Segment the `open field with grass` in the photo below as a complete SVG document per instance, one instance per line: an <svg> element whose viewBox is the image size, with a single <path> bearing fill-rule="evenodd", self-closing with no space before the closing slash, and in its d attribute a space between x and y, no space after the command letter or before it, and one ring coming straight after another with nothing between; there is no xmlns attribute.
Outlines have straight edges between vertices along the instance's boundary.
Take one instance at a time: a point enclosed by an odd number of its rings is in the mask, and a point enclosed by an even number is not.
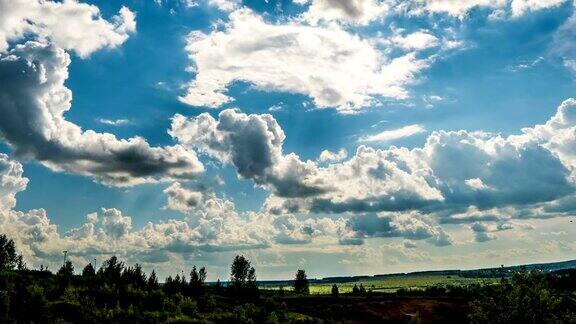
<svg viewBox="0 0 576 324"><path fill-rule="evenodd" d="M444 275L409 275L401 275L384 277L368 278L355 281L336 283L340 293L347 293L352 292L352 289L355 284L359 286L362 284L366 290L371 290L377 292L388 292L393 293L400 289L421 289L432 286L463 285L467 285L475 283L493 283L499 280L495 278L471 278L458 276ZM333 283L312 283L310 285L310 294L330 294ZM273 290L280 289L281 285L286 290L292 290L288 283L283 283L273 284L267 283L259 288Z"/></svg>

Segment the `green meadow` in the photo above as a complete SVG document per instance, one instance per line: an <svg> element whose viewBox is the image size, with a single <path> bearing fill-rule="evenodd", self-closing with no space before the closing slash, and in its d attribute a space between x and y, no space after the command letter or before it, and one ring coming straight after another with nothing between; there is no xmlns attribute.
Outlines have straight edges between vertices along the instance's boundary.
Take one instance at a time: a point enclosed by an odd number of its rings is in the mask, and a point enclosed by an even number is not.
<svg viewBox="0 0 576 324"><path fill-rule="evenodd" d="M393 293L400 289L422 289L433 286L459 286L477 283L482 284L488 284L497 282L499 278L473 278L450 275L402 275L364 279L355 281L336 283L340 293L347 293L352 292L354 285L358 286L363 285L366 290L371 290L377 292L388 292ZM310 294L330 294L333 283L316 283L312 282L310 285ZM280 289L281 285L286 290L290 290L293 288L281 282L277 284L269 284L263 285L259 288L274 290Z"/></svg>

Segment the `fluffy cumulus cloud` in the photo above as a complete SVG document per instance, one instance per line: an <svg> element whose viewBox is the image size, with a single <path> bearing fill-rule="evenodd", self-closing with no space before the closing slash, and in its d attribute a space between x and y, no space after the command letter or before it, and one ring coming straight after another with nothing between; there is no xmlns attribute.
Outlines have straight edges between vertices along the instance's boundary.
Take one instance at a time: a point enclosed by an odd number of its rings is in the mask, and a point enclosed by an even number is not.
<svg viewBox="0 0 576 324"><path fill-rule="evenodd" d="M438 226L426 221L418 215L409 213L405 214L400 214L378 215L372 213L351 218L347 221L347 225L345 229L349 232L344 235L344 243L351 243L356 244L369 237L401 237L412 240L420 240L427 239L433 244L440 246L448 245L452 244L452 239Z"/></svg>
<svg viewBox="0 0 576 324"><path fill-rule="evenodd" d="M318 159L321 162L336 162L341 161L347 158L348 157L348 153L346 149L340 149L339 151L335 152L334 152L327 150L323 150L320 155Z"/></svg>
<svg viewBox="0 0 576 324"><path fill-rule="evenodd" d="M297 155L283 153L284 133L271 115L247 115L230 109L221 112L218 121L206 113L189 119L182 116L175 116L170 133L185 146L202 152L220 161L235 166L239 176L271 190L272 194L263 208L275 214L302 212L324 213L404 211L415 210L427 214L449 217L469 211L472 206L480 211L539 206L563 199L574 193L574 145L576 100L566 100L558 109L557 114L544 124L522 130L522 134L505 137L492 133L461 131L435 131L429 135L424 146L411 149L393 146L387 149L377 149L361 145L353 156L346 160L323 166L314 161L301 161ZM518 213L507 213L518 218L523 217ZM462 223L470 219L462 216Z"/></svg>
<svg viewBox="0 0 576 324"><path fill-rule="evenodd" d="M257 89L281 91L309 95L318 107L335 107L342 112L349 112L365 107L373 101L375 96L402 99L408 96L406 86L415 80L417 73L429 65L431 58L421 58L413 50L394 57L388 57L374 45L371 40L363 39L336 26L328 27L315 27L292 22L281 24L268 23L264 19L248 9L241 9L232 13L225 29L207 34L193 32L188 37L187 49L196 75L181 98L183 102L196 106L218 107L233 100L226 92L229 85L236 81L247 82Z"/></svg>
<svg viewBox="0 0 576 324"><path fill-rule="evenodd" d="M61 2L40 0L0 0L0 52L7 51L10 43L32 34L39 40L51 42L62 48L75 51L79 56L84 57L101 48L113 48L119 46L127 40L130 34L136 31L135 14L126 7L122 7L117 15L109 21L102 18L98 7L73 0L66 0Z"/></svg>
<svg viewBox="0 0 576 324"><path fill-rule="evenodd" d="M474 8L486 9L499 14L499 16L508 15L513 18L519 17L530 12L556 7L568 1L565 0L408 0L352 0L348 1L342 0L297 0L296 3L309 6L303 15L304 19L313 24L335 21L343 23L364 25L378 19L385 18L388 14L413 15L419 15L431 13L440 13L463 19Z"/></svg>
<svg viewBox="0 0 576 324"><path fill-rule="evenodd" d="M149 223L139 229L133 229L132 218L113 208L103 208L98 212L87 215L85 223L62 234L56 225L52 223L45 210L41 209L24 212L15 210L17 194L26 189L29 180L24 177L22 165L3 154L0 154L0 225L0 232L15 239L18 249L23 252L26 260L30 265L36 267L42 264L56 267L61 261L61 252L66 249L70 258L77 263L88 262L96 258L101 259L113 255L150 265L172 261L181 262L189 257L218 252L261 249L279 245L307 244L318 238L326 238L338 245L338 238L345 233L351 233L344 219L312 218L299 219L292 215L274 215L262 212L239 213L232 201L218 197L214 193L206 192L195 202L184 207L175 205L185 213L183 218ZM179 200L186 204L196 191L176 183L167 189L169 199Z"/></svg>
<svg viewBox="0 0 576 324"><path fill-rule="evenodd" d="M0 138L10 145L16 155L25 158L34 158L53 170L70 172L90 176L101 182L112 185L129 185L142 182L151 181L156 178L191 178L203 171L203 167L194 154L179 146L159 148L151 147L144 139L137 137L126 140L118 139L112 134L83 130L77 125L66 120L64 115L71 107L72 93L64 84L68 76L69 55L62 49L55 46L36 42L28 42L0 55L0 132Z"/></svg>
<svg viewBox="0 0 576 324"><path fill-rule="evenodd" d="M513 229L513 225L509 223L502 223L491 225L485 223L475 222L470 227L474 234L474 238L476 242L485 242L493 240L498 237L493 232L497 232Z"/></svg>
<svg viewBox="0 0 576 324"><path fill-rule="evenodd" d="M16 203L16 193L24 190L28 183L28 179L23 177L23 169L21 164L10 159L4 154L0 154L0 210L9 210L15 207Z"/></svg>
<svg viewBox="0 0 576 324"><path fill-rule="evenodd" d="M191 149L200 151L224 163L232 164L241 178L253 180L257 184L270 189L277 195L283 197L297 197L313 195L321 192L319 188L321 180L314 177L315 165L312 161L301 161L297 155L293 154L284 155L281 149L286 135L271 114L249 115L234 110L228 109L221 112L218 121L206 112L194 118L187 118L181 115L176 115L173 119L170 134L181 143Z"/></svg>
<svg viewBox="0 0 576 324"><path fill-rule="evenodd" d="M309 4L308 10L303 14L303 18L312 24L316 24L320 22L338 21L353 24L366 24L385 15L389 7L385 1L375 0L313 0L307 1L299 1L300 4Z"/></svg>
<svg viewBox="0 0 576 324"><path fill-rule="evenodd" d="M471 9L478 8L492 10L493 12L500 11L508 11L512 17L519 17L529 12L552 8L566 2L566 0L454 0L414 0L410 1L400 1L396 2L396 9L401 10L406 10L412 14L435 13L444 13L455 17L464 18Z"/></svg>
<svg viewBox="0 0 576 324"><path fill-rule="evenodd" d="M425 31L419 31L406 35L397 35L393 37L391 41L396 44L400 47L406 50L422 50L437 46L439 45L439 41L437 37Z"/></svg>
<svg viewBox="0 0 576 324"><path fill-rule="evenodd" d="M106 209L87 215L85 223L60 235L56 225L52 224L45 210L41 209L24 212L14 210L16 194L26 189L28 179L24 177L22 165L0 153L0 218L0 232L14 238L20 251L24 253L26 260L34 266L41 264L57 264L61 259L61 250L68 250L71 257L78 262L89 262L96 256L100 257L115 254L125 258L133 256L146 256L146 263L165 262L175 257L180 258L197 253L262 248L275 244L309 243L313 237L336 232L334 223L320 220L297 221L291 215L283 218L261 213L239 214L231 201L217 197L213 194L206 194L193 208L188 206L186 217L179 219L171 219L163 222L149 223L140 229L133 229L131 217L114 208ZM192 194L184 187L172 186L170 190L179 190L182 197L188 197Z"/></svg>
<svg viewBox="0 0 576 324"><path fill-rule="evenodd" d="M183 187L181 183L175 182L163 191L167 197L167 203L166 208L182 212L187 213L199 204L202 198L202 192L198 191L189 190Z"/></svg>

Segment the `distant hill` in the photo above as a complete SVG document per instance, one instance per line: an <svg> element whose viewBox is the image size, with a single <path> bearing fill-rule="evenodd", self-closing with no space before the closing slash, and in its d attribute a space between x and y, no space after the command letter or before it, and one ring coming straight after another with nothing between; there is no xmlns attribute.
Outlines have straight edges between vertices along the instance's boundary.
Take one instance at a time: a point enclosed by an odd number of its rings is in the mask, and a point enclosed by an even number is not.
<svg viewBox="0 0 576 324"><path fill-rule="evenodd" d="M343 283L374 279L381 279L389 277L402 276L421 276L438 275L453 276L491 278L505 276L509 276L523 268L528 270L537 269L546 272L552 272L567 269L576 269L576 260L547 263L539 263L502 267L484 268L468 270L439 270L421 271L405 273L396 273L371 275L329 277L314 279L309 279L310 283ZM268 281L258 281L262 285L290 285L292 280L270 280Z"/></svg>

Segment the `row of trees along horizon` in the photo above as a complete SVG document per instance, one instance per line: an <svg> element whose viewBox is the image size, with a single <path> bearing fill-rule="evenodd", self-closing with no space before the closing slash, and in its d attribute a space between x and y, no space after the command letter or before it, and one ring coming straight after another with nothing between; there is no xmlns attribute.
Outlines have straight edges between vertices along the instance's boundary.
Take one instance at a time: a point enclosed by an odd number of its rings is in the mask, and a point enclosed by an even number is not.
<svg viewBox="0 0 576 324"><path fill-rule="evenodd" d="M0 234L0 323L158 323L162 322L197 323L306 323L341 322L344 317L362 323L371 318L378 322L382 319L382 310L371 310L369 305L385 305L380 302L372 303L372 297L383 301L392 296L425 296L445 301L460 301L443 305L445 322L502 323L576 323L576 271L571 269L551 273L520 271L509 278L504 278L498 283L477 283L464 286L432 286L417 290L399 290L392 294L367 292L362 285L356 286L351 294L344 294L340 298L337 284L332 286L332 297L310 296L310 284L304 270L297 270L289 292L258 289L256 270L243 255L234 256L230 269L230 281L224 282L206 283L208 273L205 267L192 267L188 278L182 273L167 277L162 285L153 269L148 276L139 264L127 266L115 256L105 260L97 270L90 262L76 275L73 263L67 260L55 274L43 266L38 270L28 269L21 254L17 252L14 241Z"/></svg>
<svg viewBox="0 0 576 324"><path fill-rule="evenodd" d="M127 266L114 255L102 263L97 271L91 261L82 269L79 277L85 280L94 282L99 281L106 284L128 284L138 288L155 289L162 287L167 293L171 294L179 292L188 295L198 295L208 285L212 285L216 290L226 288L233 291L243 291L255 294L258 290L256 271L247 258L242 255L236 255L232 261L229 281L222 283L219 278L213 283L206 282L208 273L205 267L197 268L194 264L188 281L183 271L175 276L168 275L163 284L158 280L157 273L153 269L147 277L141 265L137 263L133 266ZM27 271L35 271L28 268L21 254L16 251L14 242L5 235L0 235L0 271L14 270ZM75 268L72 262L64 258L64 262L56 274L64 283L69 284L78 277L75 273ZM305 294L309 293L309 283L305 270L298 269L293 282L293 292ZM46 266L40 265L39 272L52 273Z"/></svg>
<svg viewBox="0 0 576 324"><path fill-rule="evenodd" d="M99 322L106 319L137 318L144 321L161 322L179 314L191 318L197 315L199 311L211 312L218 307L242 306L240 310L220 311L218 316L231 316L238 321L237 316L247 316L244 308L252 309L251 303L257 301L260 296L255 269L244 255L236 255L232 261L229 282L206 282L208 272L206 268L193 266L187 278L184 272L166 278L161 284L154 269L147 275L140 264L128 266L114 255L104 261L97 270L91 261L78 274L71 261L64 259L64 263L55 274L42 264L39 269L29 269L20 253L16 250L15 243L5 235L0 235L0 323L9 322L42 322L59 314L74 322ZM298 270L295 276L293 294L309 294L309 283L304 270ZM275 316L282 318L283 312L279 311ZM257 315L251 314L251 318Z"/></svg>

